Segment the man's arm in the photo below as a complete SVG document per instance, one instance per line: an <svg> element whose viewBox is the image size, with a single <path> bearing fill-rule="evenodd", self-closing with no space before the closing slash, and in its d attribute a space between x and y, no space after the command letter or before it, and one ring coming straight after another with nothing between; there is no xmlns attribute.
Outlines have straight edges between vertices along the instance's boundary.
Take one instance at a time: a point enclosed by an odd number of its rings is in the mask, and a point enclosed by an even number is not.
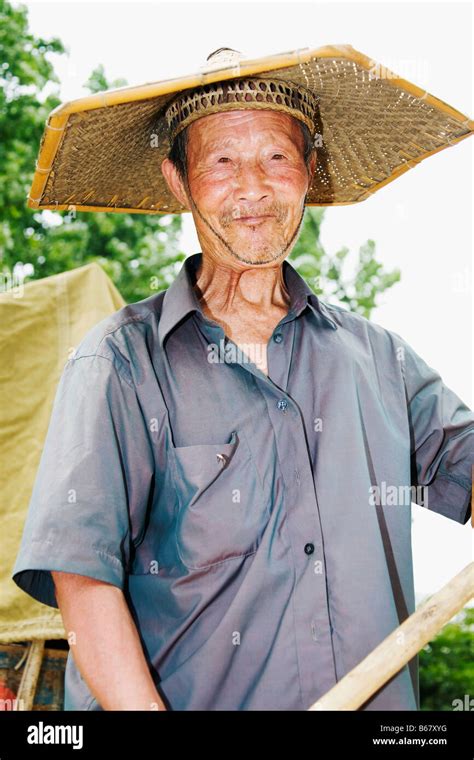
<svg viewBox="0 0 474 760"><path fill-rule="evenodd" d="M411 442L412 485L424 487L421 505L462 524L467 522L471 513L472 469L474 462L474 413L443 381L439 373L415 352L413 348L396 333L392 333L397 339L397 358L401 359L404 377ZM418 495L413 501L420 503Z"/></svg>
<svg viewBox="0 0 474 760"><path fill-rule="evenodd" d="M93 578L66 572L52 571L58 605L70 643L75 663L91 692L104 710L167 710L157 691L147 663L136 627L121 588Z"/></svg>

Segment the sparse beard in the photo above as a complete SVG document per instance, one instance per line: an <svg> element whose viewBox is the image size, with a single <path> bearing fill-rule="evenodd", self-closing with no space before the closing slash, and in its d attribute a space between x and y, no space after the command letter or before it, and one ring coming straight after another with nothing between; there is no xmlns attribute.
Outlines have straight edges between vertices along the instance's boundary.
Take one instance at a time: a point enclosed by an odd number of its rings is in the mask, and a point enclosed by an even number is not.
<svg viewBox="0 0 474 760"><path fill-rule="evenodd" d="M278 244L270 242L265 242L257 247L250 244L245 246L246 250L245 253L239 249L243 248L243 243L231 244L230 242L224 241L226 248L235 259L243 263L257 265L261 265L270 263L280 258L284 258L287 253L289 243L282 242Z"/></svg>
<svg viewBox="0 0 474 760"><path fill-rule="evenodd" d="M260 250L252 246L251 258L248 258L248 253L239 252L239 243L233 245L226 240L214 230L213 230L226 248L230 255L240 262L257 266L267 264L280 259L284 259L291 251L297 238L303 220L305 207L304 204L299 222L289 240L285 241L285 237L282 231L278 231L279 242L274 241L275 235L271 241L261 241L259 245Z"/></svg>

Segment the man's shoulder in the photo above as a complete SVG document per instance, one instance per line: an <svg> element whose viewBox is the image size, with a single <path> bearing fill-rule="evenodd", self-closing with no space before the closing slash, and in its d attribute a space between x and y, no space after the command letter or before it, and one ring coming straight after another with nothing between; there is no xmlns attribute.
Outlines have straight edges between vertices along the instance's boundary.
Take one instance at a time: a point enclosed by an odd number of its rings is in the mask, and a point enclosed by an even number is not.
<svg viewBox="0 0 474 760"><path fill-rule="evenodd" d="M369 332L374 334L385 335L389 334L396 335L396 333L358 312L352 311L340 305L319 299L332 318L342 327L354 333L365 333Z"/></svg>
<svg viewBox="0 0 474 760"><path fill-rule="evenodd" d="M130 363L130 348L138 351L142 340L146 340L147 335L156 331L161 314L163 299L167 289L164 289L142 300L128 304L102 319L89 330L74 349L72 357L75 361L87 357L103 357L111 360L117 365Z"/></svg>
<svg viewBox="0 0 474 760"><path fill-rule="evenodd" d="M329 316L337 323L338 327L342 329L343 334L357 344L369 345L374 350L389 350L392 352L402 346L408 347L406 341L395 331L357 312L351 311L344 307L319 299Z"/></svg>

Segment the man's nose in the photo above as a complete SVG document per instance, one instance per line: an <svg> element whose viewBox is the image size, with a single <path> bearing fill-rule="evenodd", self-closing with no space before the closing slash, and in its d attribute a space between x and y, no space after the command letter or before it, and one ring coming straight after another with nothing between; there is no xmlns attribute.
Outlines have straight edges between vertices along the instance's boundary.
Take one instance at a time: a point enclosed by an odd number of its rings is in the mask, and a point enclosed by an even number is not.
<svg viewBox="0 0 474 760"><path fill-rule="evenodd" d="M265 172L257 162L250 162L242 164L238 174L236 195L239 201L257 202L267 197L269 193L268 178Z"/></svg>

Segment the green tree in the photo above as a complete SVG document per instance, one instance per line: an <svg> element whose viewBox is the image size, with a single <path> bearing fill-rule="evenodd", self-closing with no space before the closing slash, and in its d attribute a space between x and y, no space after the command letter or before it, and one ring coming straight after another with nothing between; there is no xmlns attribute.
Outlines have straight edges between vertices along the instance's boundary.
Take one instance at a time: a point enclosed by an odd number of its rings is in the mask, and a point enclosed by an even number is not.
<svg viewBox="0 0 474 760"><path fill-rule="evenodd" d="M420 670L420 698L422 710L453 710L456 705L455 700L460 700L464 703L465 695L470 699L474 699L474 607L468 607L463 609L457 618L445 626L432 641L424 647L419 656Z"/></svg>
<svg viewBox="0 0 474 760"><path fill-rule="evenodd" d="M63 54L65 50L60 41L34 38L28 30L27 8L23 6L14 7L4 0L0 1L0 269L3 273L3 283L13 282L21 264L31 280L41 278L95 261L102 265L127 301L136 301L168 286L176 273L176 265L186 257L178 248L181 216L103 213L34 211L25 204L30 189L40 142L47 116L60 102L56 92L49 92L52 84L59 81L48 58L49 53ZM125 80L107 81L102 66L98 66L91 74L86 85L90 93L126 84Z"/></svg>
<svg viewBox="0 0 474 760"><path fill-rule="evenodd" d="M0 207L0 248L3 266L12 267L22 256L27 260L33 259L36 245L34 237L36 231L41 230L41 222L35 219L25 203L30 185L39 143L47 115L59 102L54 94L44 95L47 85L58 80L47 57L49 52L60 53L65 52L62 43L57 39L45 40L33 37L28 30L26 9L22 7L14 8L4 0L0 0Z"/></svg>

